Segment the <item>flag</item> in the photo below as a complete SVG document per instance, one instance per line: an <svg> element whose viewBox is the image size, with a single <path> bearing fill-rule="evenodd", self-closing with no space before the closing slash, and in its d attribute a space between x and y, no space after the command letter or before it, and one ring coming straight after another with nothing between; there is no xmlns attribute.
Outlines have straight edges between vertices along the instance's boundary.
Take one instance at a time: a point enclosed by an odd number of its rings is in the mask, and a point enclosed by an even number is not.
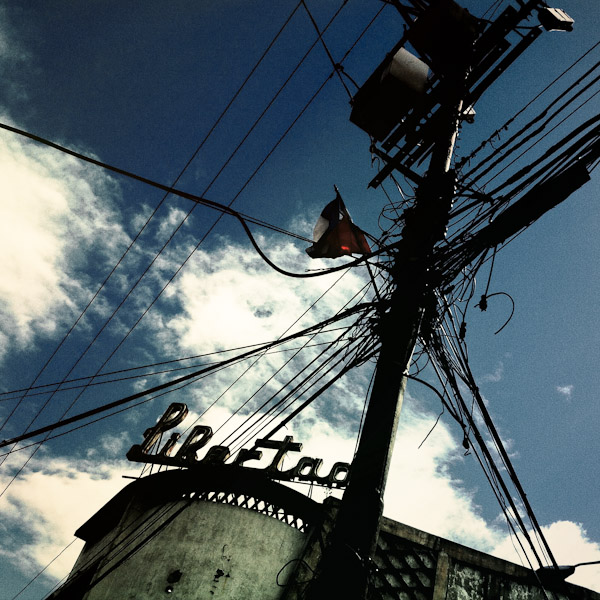
<svg viewBox="0 0 600 600"><path fill-rule="evenodd" d="M323 209L313 231L314 244L305 250L311 258L335 258L346 255L359 254L366 254L372 252L364 234L353 222L336 187L336 198Z"/></svg>

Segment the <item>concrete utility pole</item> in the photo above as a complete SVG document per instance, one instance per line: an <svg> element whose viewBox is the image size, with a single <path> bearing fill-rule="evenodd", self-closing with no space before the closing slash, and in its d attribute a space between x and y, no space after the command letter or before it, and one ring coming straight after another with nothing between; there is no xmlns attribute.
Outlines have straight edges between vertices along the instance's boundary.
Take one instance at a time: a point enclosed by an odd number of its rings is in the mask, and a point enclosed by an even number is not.
<svg viewBox="0 0 600 600"><path fill-rule="evenodd" d="M475 37L470 38L466 28L464 38L450 37L447 48L437 48L437 57L444 72L444 89L433 132L434 146L427 174L420 182L413 207L405 210L401 242L397 247L391 274L394 285L389 307L382 307L379 331L381 346L375 377L358 449L353 462L350 483L345 492L334 527L323 553L315 577L307 589L305 597L314 600L341 598L348 600L365 600L371 563L376 550L379 526L383 511L383 499L397 426L413 352L422 326L430 317L428 308L436 305L434 293L440 279L434 268L434 248L444 238L454 195L455 175L450 166L464 102L466 106L472 105L483 92L542 32L536 27L472 90L469 82L471 68L477 70L472 85L491 66L485 62L508 33L537 8L544 28L570 30L573 21L566 15L554 15L555 9L541 8L539 0L518 3L519 9L509 7L475 44ZM552 181L553 191L547 195L548 185L540 184L507 211L508 218L500 217L468 241L469 249L477 254L501 243L514 233L527 226L565 198L590 178L583 165L574 165L573 171ZM395 168L402 168L401 161L375 151L389 162L371 184L378 183ZM417 41L431 37L431 32L421 27L415 34ZM375 73L375 86L384 73L380 67ZM354 122L360 126L364 115L360 113ZM449 0L451 11L462 9ZM443 21L440 26L447 36L448 26ZM406 36L413 42L410 27ZM487 64L483 71L480 63Z"/></svg>
<svg viewBox="0 0 600 600"><path fill-rule="evenodd" d="M381 315L380 330L381 348L372 390L359 444L353 463L350 483L345 493L331 538L331 544L325 551L318 574L307 596L312 600L338 598L363 600L366 595L371 558L375 552L382 513L384 492L409 369L422 322L433 293L431 261L434 246L444 238L454 192L455 174L450 169L451 158L458 130L463 85L454 86L446 104L445 131L441 131L432 156L427 175L418 189L415 205L406 216L402 239L392 272L395 286L388 311Z"/></svg>

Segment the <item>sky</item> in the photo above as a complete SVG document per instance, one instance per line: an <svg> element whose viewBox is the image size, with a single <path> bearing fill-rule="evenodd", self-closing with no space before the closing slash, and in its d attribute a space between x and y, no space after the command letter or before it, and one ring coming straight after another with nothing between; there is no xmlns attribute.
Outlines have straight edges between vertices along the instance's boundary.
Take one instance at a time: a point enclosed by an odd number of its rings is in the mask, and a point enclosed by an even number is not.
<svg viewBox="0 0 600 600"><path fill-rule="evenodd" d="M273 102L273 97L317 38L307 12L293 2L116 2L0 2L0 121L136 174L213 200L306 238L337 184L356 224L377 238L386 222L378 218L390 197L400 199L394 184L366 189L376 170L367 135L349 121L350 99L318 43ZM370 279L364 266L309 279L288 278L274 271L254 252L237 221L200 207L184 200L107 171L4 130L0 134L0 394L1 440L136 392L174 376L166 373L49 395L32 390L19 405L12 390L189 357L196 358L164 366L202 364L234 355L223 351L274 339L333 315L351 301L357 303ZM488 311L469 310L467 337L471 369L559 565L600 559L600 517L597 510L599 390L598 296L600 292L598 170L589 183L497 254L492 278L487 265L480 273L475 294L505 292L515 300L515 315L499 334L512 309L506 295L490 298ZM321 345L339 331L293 342L251 364L235 365L195 384L39 445L15 450L0 467L0 581L9 598L42 599L69 570L82 546L73 532L143 469L124 455L173 400L190 407L189 425L197 418L226 440L270 392L320 355ZM422 445L442 409L438 397L415 381L408 384L386 492L384 515L438 535L520 563L499 507L472 453L465 455L461 428L445 413ZM595 2L566 0L560 6L576 21L573 33L545 32L477 103L475 123L462 127L454 156L464 158L598 41L599 12ZM374 363L369 361L342 379L289 425L288 433L304 444L302 455L323 457L325 471L336 461L350 461ZM383 11L343 62L348 89L364 82L402 35L402 21L392 7L377 1L348 0L323 38L338 61L382 7ZM274 263L291 272L328 268L345 262L308 259L305 241L252 225L260 246ZM581 97L590 101L512 168L528 163L536 152L597 113L597 83ZM525 123L598 61L597 48L514 124ZM600 591L600 568L582 566L569 581ZM321 30L343 2L307 2ZM236 92L290 14L289 22L238 96ZM465 4L477 16L510 3L489 1ZM505 140L512 130L495 135L485 152ZM212 129L231 99L231 107Z"/></svg>

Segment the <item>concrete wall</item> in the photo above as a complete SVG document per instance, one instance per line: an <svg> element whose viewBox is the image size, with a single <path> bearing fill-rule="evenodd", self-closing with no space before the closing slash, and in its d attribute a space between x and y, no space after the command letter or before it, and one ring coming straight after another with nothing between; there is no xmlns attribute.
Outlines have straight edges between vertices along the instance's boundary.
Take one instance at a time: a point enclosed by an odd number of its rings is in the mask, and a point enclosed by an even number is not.
<svg viewBox="0 0 600 600"><path fill-rule="evenodd" d="M517 565L388 519L383 519L375 562L379 570L373 578L370 594L371 600L526 600L600 600L600 594L565 582L544 583L545 593L532 570Z"/></svg>
<svg viewBox="0 0 600 600"><path fill-rule="evenodd" d="M287 578L292 574L305 547L309 532L319 528L322 511L320 505L297 492L237 467L229 469L205 467L198 469L165 471L136 481L121 491L75 533L87 542L64 586L50 596L49 600L133 600L171 598L202 600L275 600L281 598Z"/></svg>
<svg viewBox="0 0 600 600"><path fill-rule="evenodd" d="M121 524L120 531L113 542L110 553L111 559L98 569L93 581L97 581L85 596L85 600L126 600L156 598L232 599L265 600L280 598L282 588L277 585L276 579L279 571L302 552L305 538L303 533L280 521L254 511L224 504L202 501L191 502L179 501L145 513L131 510ZM85 549L78 563L83 565L99 547L105 547L107 539L103 538L98 544ZM285 582L285 568L280 577L280 582ZM135 519L136 523L133 530L130 526Z"/></svg>
<svg viewBox="0 0 600 600"><path fill-rule="evenodd" d="M500 559L389 519L383 517L374 564L375 568L370 575L368 600L600 600L600 594L581 587L563 582L544 582L545 592L532 570ZM318 571L323 540L328 541L339 503L334 497L324 502L324 519L320 533L313 534L297 570L286 591L285 600L303 600L310 585L314 572Z"/></svg>

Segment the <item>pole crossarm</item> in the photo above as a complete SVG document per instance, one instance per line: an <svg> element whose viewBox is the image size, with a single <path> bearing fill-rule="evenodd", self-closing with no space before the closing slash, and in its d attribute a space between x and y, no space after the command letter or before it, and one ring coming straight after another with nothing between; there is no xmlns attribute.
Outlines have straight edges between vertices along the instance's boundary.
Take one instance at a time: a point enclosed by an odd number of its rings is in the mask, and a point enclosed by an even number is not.
<svg viewBox="0 0 600 600"><path fill-rule="evenodd" d="M420 53L421 58L429 63L434 73L428 89L417 105L413 106L406 115L398 114L398 124L386 139L382 141L383 151L380 155L387 163L370 182L369 187L376 188L395 170L410 169L415 164L424 161L431 153L436 145L440 130L444 127L444 110L446 105L444 101L452 91L455 82L454 77L439 71L437 66ZM465 109L472 108L485 92L527 49L542 33L541 27L531 28L513 47L507 38L519 25L525 19L531 15L534 9L540 8L544 4L539 0L530 0L526 2L519 2L520 7L507 6L500 16L492 22L478 21L479 34L472 47L471 68L466 80L462 97ZM388 153L395 147L399 149L393 157Z"/></svg>

